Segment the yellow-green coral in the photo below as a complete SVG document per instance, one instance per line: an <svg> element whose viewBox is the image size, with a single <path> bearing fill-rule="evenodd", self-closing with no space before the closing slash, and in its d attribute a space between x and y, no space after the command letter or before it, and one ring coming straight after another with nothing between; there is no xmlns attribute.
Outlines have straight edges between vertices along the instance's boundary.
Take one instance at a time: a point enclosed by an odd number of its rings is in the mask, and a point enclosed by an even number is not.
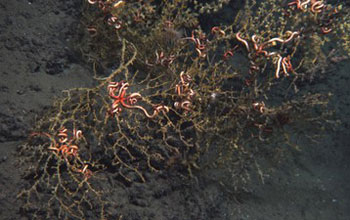
<svg viewBox="0 0 350 220"><path fill-rule="evenodd" d="M197 1L128 1L113 9L104 8L100 5L86 3L82 23L97 31L90 37L86 31L85 42L77 44L86 60L94 64L94 76L97 81L94 88L78 88L65 91L67 96L56 101L51 111L36 124L35 131L53 134L63 126L82 129L87 143L79 148L79 154L84 164L89 164L94 175L87 179L69 169L64 159L55 157L45 144L39 145L38 140L25 144L24 156L35 168L29 172L35 176L33 183L18 196L25 198L26 207L30 207L40 195L38 187L46 189L45 197L50 201L47 205L43 199L34 215L38 215L46 208L47 216L53 216L57 209L62 217L86 218L85 208L94 207L93 215L101 219L115 217L105 211L105 206L112 204L108 197L108 187L105 176L113 176L114 180L129 184L136 182L147 182L145 174L171 171L183 175L192 176L207 167L215 167L230 174L219 181L235 189L244 187L249 178L249 168L253 166L261 173L259 162L265 153L278 151L282 145L290 145L289 135L301 128L299 123L316 123L328 115L327 106L328 95L295 93L299 79L314 77L315 69L328 63L330 36L346 40L345 32L336 30L328 34L323 33L319 22L327 21L327 14L316 15L309 11L299 11L281 1L248 1L239 12L223 22L212 27L202 23L198 17L203 13L212 14L219 13L235 1L218 0L204 3ZM128 82L128 94L138 94L137 104L149 112L155 111L160 104L170 110L149 119L139 108L132 108L137 100L123 99L131 108L124 108L116 114L111 114L113 100L107 89L110 82ZM348 29L347 23L340 23L350 15L345 14L341 17L334 14L333 28ZM117 1L98 1L108 6ZM275 143L273 149L263 148L269 143ZM317 114L309 109L323 112Z"/></svg>

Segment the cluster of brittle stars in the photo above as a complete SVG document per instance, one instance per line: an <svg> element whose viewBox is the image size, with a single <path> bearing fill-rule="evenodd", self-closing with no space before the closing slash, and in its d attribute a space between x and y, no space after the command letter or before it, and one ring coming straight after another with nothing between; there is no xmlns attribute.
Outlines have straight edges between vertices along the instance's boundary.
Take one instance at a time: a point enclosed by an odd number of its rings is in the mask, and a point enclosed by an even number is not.
<svg viewBox="0 0 350 220"><path fill-rule="evenodd" d="M295 0L289 3L288 2L288 6L301 11L305 13L309 10L307 9L310 8L311 13L316 14L316 15L325 12L329 18L333 15L338 14L338 9L325 4L325 1L321 0L307 0L303 1L299 0ZM323 24L321 28L321 33L326 34L330 33L333 29L330 26L332 22L331 18L327 23Z"/></svg>
<svg viewBox="0 0 350 220"><path fill-rule="evenodd" d="M156 117L160 112L166 113L169 112L169 108L167 106L163 105L154 105L153 107L154 109L152 114L148 113L148 112L145 108L141 106L136 104L142 97L140 93L132 93L128 95L126 95L127 89L129 88L129 84L123 81L119 82L110 82L108 86L108 92L109 96L113 99L113 102L109 111L109 115L114 116L119 115L122 111L122 107L129 109L138 109L142 111L146 117L152 119Z"/></svg>
<svg viewBox="0 0 350 220"><path fill-rule="evenodd" d="M296 6L297 9L302 11L305 12L306 12L309 5L311 6L310 8L311 12L315 14L320 13L325 6L323 0L318 1L314 0L307 0L303 1L299 0L295 0L295 1L288 3L288 6Z"/></svg>
<svg viewBox="0 0 350 220"><path fill-rule="evenodd" d="M71 135L68 134L68 128L62 127L57 131L57 135L52 135L45 132L33 132L29 137L42 136L49 138L51 142L47 149L53 152L54 155L58 158L63 158L67 165L72 171L83 174L85 180L88 180L93 174L88 164L82 161L79 155L79 147L77 143L80 139L84 138L81 130L73 129ZM109 96L113 101L108 112L108 116L114 116L118 117L122 113L122 108L131 109L138 109L142 111L147 118L153 119L161 112L165 115L170 109L164 105L153 105L153 113L149 113L146 109L136 103L142 98L141 94L136 92L127 95L129 84L123 81L120 82L110 82L107 88ZM174 104L175 108L180 108L186 111L191 111L192 100L195 94L192 89L189 88L189 85L192 80L189 75L188 75L181 71L180 77L180 81L176 86L176 93L182 99ZM76 165L77 163L71 163L75 160L80 165Z"/></svg>
<svg viewBox="0 0 350 220"><path fill-rule="evenodd" d="M176 92L179 98L179 100L174 103L174 107L177 109L183 109L185 114L188 112L192 111L192 107L194 98L195 96L195 92L190 87L190 83L192 82L192 78L187 74L183 71L180 74L180 80L177 85L176 83L175 89L175 93Z"/></svg>
<svg viewBox="0 0 350 220"><path fill-rule="evenodd" d="M159 53L156 49L155 53L156 57L154 63L149 62L147 58L145 62L146 64L147 65L153 67L153 66L160 65L165 67L169 67L174 61L176 58L177 57L173 54L166 55L164 51L160 51ZM164 28L168 30L172 30L174 29L174 25L172 21L168 20L167 20L163 22L163 24Z"/></svg>
<svg viewBox="0 0 350 220"><path fill-rule="evenodd" d="M121 29L123 25L123 23L119 18L115 16L110 13L113 10L118 9L124 6L125 5L125 1L119 0L88 0L88 3L92 5L98 4L96 5L101 9L105 16L106 20L108 24L109 25L113 27L117 30ZM91 36L96 36L97 32L97 29L93 26L89 26L87 29Z"/></svg>
<svg viewBox="0 0 350 220"><path fill-rule="evenodd" d="M256 56L263 55L268 58L271 57L276 65L275 78L279 78L281 70L285 76L289 76L289 74L294 72L291 61L290 55L284 57L275 51L271 52L267 51L267 49L277 44L277 42L285 44L291 41L297 37L301 33L298 31L286 31L285 36L287 36L285 40L281 37L275 37L262 43L261 40L256 34L252 35L250 40L246 40L241 36L241 32L237 32L235 36L237 40L245 46L246 50L250 53L254 50L253 54ZM195 43L195 49L201 59L207 56L206 49L206 44L208 40L206 39L205 34L201 34L196 39L194 30L192 32L191 37L181 38L184 40L190 40ZM211 29L211 34L216 35L225 36L226 34L224 30L217 26L216 26ZM228 57L233 57L234 51L238 48L238 44L232 49L226 50L223 55L223 59L227 61ZM259 69L259 68L252 60L251 64L250 73ZM248 41L250 41L253 45L252 50Z"/></svg>
<svg viewBox="0 0 350 220"><path fill-rule="evenodd" d="M274 51L270 53L267 49L277 44L277 42L285 44L291 41L298 36L299 36L300 32L296 31L294 32L290 31L286 31L286 39L279 37L275 37L262 43L261 40L256 34L252 35L250 40L253 44L253 49L251 49L249 45L248 40L242 38L240 32L236 33L236 39L244 45L250 56L250 57L262 55L268 58L272 57L273 60L276 65L275 78L279 78L281 69L285 76L289 76L289 73L294 72L290 59L291 59L290 55L283 58L281 54ZM257 65L252 60L251 64L250 73L254 71L259 69Z"/></svg>
<svg viewBox="0 0 350 220"><path fill-rule="evenodd" d="M52 151L56 156L58 158L63 158L70 169L75 172L82 173L85 180L89 179L92 175L92 171L88 168L88 164L82 163L78 153L79 147L76 143L81 139L84 138L81 130L73 129L71 137L69 137L68 132L68 128L62 127L58 130L58 134L55 136L49 134L45 132L35 132L31 133L30 137L40 136L44 136L50 139L50 144L47 149ZM77 159L81 164L81 168L71 164L72 159Z"/></svg>
<svg viewBox="0 0 350 220"><path fill-rule="evenodd" d="M111 26L117 31L123 28L128 22L123 21L116 15L118 11L115 10L120 10L126 3L126 1L120 0L87 0L89 4L93 5L97 5L99 9L103 12L106 23ZM144 22L145 20L145 16L142 12L143 9L149 12L154 12L153 8L151 7L147 7L149 8L143 6L139 8L138 8L136 12L134 13L133 20L135 23ZM93 37L97 35L97 31L96 27L90 25L87 29L91 36L93 36ZM138 1L142 3L142 0ZM145 1L144 4L148 1Z"/></svg>
<svg viewBox="0 0 350 220"><path fill-rule="evenodd" d="M142 111L147 118L151 119L155 118L161 111L164 115L169 112L169 107L160 104L156 105L153 105L153 113L150 114L145 108L140 105L137 105L137 102L143 98L140 93L135 92L127 95L127 89L129 88L129 84L123 81L118 82L110 82L107 88L109 96L113 101L108 113L109 116L119 116L123 109L123 108L130 109L138 109ZM183 71L179 74L180 80L175 86L175 92L177 96L177 101L174 102L175 109L179 109L183 110L185 114L192 111L192 108L195 95L196 94L193 89L190 88L192 80L192 78Z"/></svg>
<svg viewBox="0 0 350 220"><path fill-rule="evenodd" d="M282 56L281 54L275 51L269 51L266 49L277 45L277 43L286 44L299 37L301 32L302 31L286 31L283 37L275 37L266 41L262 42L262 38L255 34L253 34L250 38L244 38L241 36L242 32L237 32L235 36L238 41L244 45L249 54L250 58L262 55L267 58L271 59L275 66L275 78L280 78L281 71L286 76L295 72L292 65L291 59L291 55ZM306 1L298 0L294 0L286 5L291 8L295 7L305 13L309 7L310 11L315 14L319 14L326 11L328 17L338 13L338 9L325 4L324 0L304 0ZM181 38L184 40L191 40L195 45L195 49L201 59L207 56L206 49L208 42L205 34L200 32L196 38L195 31L192 31L191 37ZM328 26L332 23L332 18L325 24L321 24L321 33L326 34L330 33L333 29ZM211 30L211 35L218 35L222 37L226 36L226 32L217 26L214 26ZM226 50L223 55L223 59L226 60L234 55L234 51L238 48L238 44L232 49ZM252 59L249 74L259 70L259 66Z"/></svg>
<svg viewBox="0 0 350 220"><path fill-rule="evenodd" d="M188 40L192 41L195 45L195 49L197 53L200 58L205 58L207 55L207 47L206 49L207 44L209 41L207 38L206 34L205 34L201 32L198 33L198 37L195 37L195 31L192 31L191 36L192 37L186 37L181 39L184 40ZM223 37L226 35L225 31L220 28L221 27L215 26L211 29L211 34L214 36L218 36ZM223 59L227 60L228 56L233 56L233 51L239 46L237 46L232 49L233 50L228 50L224 53L223 58Z"/></svg>

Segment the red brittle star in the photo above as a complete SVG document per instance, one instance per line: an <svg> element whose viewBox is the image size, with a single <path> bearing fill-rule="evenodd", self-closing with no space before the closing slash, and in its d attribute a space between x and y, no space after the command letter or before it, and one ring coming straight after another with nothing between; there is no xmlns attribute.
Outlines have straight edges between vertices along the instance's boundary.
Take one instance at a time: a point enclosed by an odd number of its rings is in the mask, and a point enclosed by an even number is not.
<svg viewBox="0 0 350 220"><path fill-rule="evenodd" d="M156 56L156 60L154 64L150 63L146 58L146 62L145 62L148 66L152 66L159 65L167 67L171 64L172 64L176 57L174 57L176 56L171 54L168 56L166 56L162 50L159 54L158 51L155 51Z"/></svg>
<svg viewBox="0 0 350 220"><path fill-rule="evenodd" d="M181 39L184 40L190 40L194 42L196 48L195 48L200 58L205 58L206 56L206 51L205 53L206 45L206 41L207 43L206 37L205 35L201 33L198 38L195 38L195 34L193 30L191 36L192 37L186 37Z"/></svg>
<svg viewBox="0 0 350 220"><path fill-rule="evenodd" d="M149 114L145 108L136 104L138 100L142 99L142 97L140 93L133 93L127 96L126 97L126 92L129 86L129 84L125 82L121 81L122 82L110 82L107 89L108 89L109 96L114 100L112 104L111 110L109 111L110 115L118 115L122 110L121 105L125 108L132 109L138 109L142 110L146 117L151 118L153 118L159 114L159 112L163 112L164 113L169 112L169 108L167 106L161 105L156 105L154 106L154 110L152 114Z"/></svg>

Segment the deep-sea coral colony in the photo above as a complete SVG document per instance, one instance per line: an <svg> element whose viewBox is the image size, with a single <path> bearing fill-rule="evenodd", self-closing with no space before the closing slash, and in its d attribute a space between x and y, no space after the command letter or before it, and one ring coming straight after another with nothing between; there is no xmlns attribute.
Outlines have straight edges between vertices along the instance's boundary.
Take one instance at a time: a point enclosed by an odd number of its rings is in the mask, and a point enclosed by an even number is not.
<svg viewBox="0 0 350 220"><path fill-rule="evenodd" d="M277 43L286 44L300 36L300 30L295 31L285 31L285 34L281 37L275 37L263 42L263 38L254 33L250 38L242 38L242 33L237 32L235 36L237 40L243 44L246 49L251 60L250 72L259 71L259 66L254 62L261 54L267 59L272 61L275 66L275 78L279 78L281 71L285 76L289 76L289 73L294 73L294 71L291 60L292 58L290 54L285 56L281 55L281 53L275 51L273 47L277 46ZM328 17L330 17L334 14L338 13L338 10L329 5L325 5L324 1L306 0L304 1L298 0L287 3L288 7L299 10L306 14L309 11L314 14L319 14L323 12L328 13ZM97 4L100 9L104 12L107 19L108 24L115 27L118 30L122 28L122 21L111 12L116 9L122 8L126 3L125 1L117 0L87 0L91 4ZM207 53L206 50L206 45L208 40L205 34L200 31L197 38L195 35L195 31L192 30L191 37L182 38L182 40L189 40L195 44L195 50L200 58L205 58ZM175 57L174 55L165 56L163 51L159 53L156 51L157 58L155 64L168 65L174 61ZM211 30L211 34L223 37L227 34L219 26L214 26ZM330 33L333 29L329 26L332 24L331 20L321 27L321 32L324 34ZM237 46L233 49L227 49L223 56L225 60L230 56L233 56L233 52L237 47ZM93 27L88 27L89 31L94 35L96 31ZM169 26L173 25L172 21L167 21ZM146 59L146 63L151 66L155 65L150 63ZM268 51L269 47L273 49L272 51ZM251 50L250 44L253 45Z"/></svg>
<svg viewBox="0 0 350 220"><path fill-rule="evenodd" d="M312 41L311 33L317 37L336 31L333 16L337 15L338 9L328 5L324 1L306 0L296 0L285 3L283 19L298 17L298 25L282 24L283 28L267 29L260 21L243 24L236 21L230 26L213 26L208 37L199 25L184 25L186 18L192 16L190 12L180 12L175 8L179 5L187 7L190 1L155 1L87 0L89 4L100 9L103 19L92 19L106 22L109 28L94 26L86 27L92 38L97 40L106 32L106 41L111 37L117 45L106 45L122 55L113 58L113 62L120 58L120 67L107 78L99 78L103 81L99 86L92 89L79 88L70 93L68 98L56 105L59 116L48 116L47 120L38 126L38 130L44 130L49 127L58 134L39 132L31 135L49 138L50 144L45 145L38 151L42 160L35 173L39 177L29 190L25 190L22 194L27 196L27 204L31 204L36 193L36 185L58 189L50 195L50 201L59 201L58 206L70 215L86 219L85 209L93 207L91 200L96 199L94 204L101 204L100 217L105 220L104 209L100 191L94 181L100 177L89 179L93 174L91 170L106 170L105 174L112 176L108 181L117 181L118 177L129 184L135 181L147 182L142 173L147 167L156 172L177 165L188 170L191 176L191 169L202 167L197 165L198 158L215 147L215 152L208 163L228 168L231 177L229 184L235 185L239 181L245 182L246 169L255 158L259 149L250 147L258 140L265 141L261 133L279 137L289 136L281 127L301 115L306 108L318 102L317 97L304 97L270 107L268 99L269 84L281 82L277 78L300 75L296 57L304 56L308 59L313 59L299 51L300 43L304 43L306 37ZM270 10L279 11L279 1L266 0L262 4L262 10L250 11L249 7L244 8L243 13L251 22L255 17L261 19ZM162 44L159 38L165 29L174 29L180 25L188 31L175 42ZM247 74L229 63L239 49L247 61ZM149 16L144 9L159 5L171 8L163 10L168 14ZM82 130L74 129L70 133L64 126L65 119L79 123ZM206 5L194 0L194 7L198 5L210 12L213 4ZM82 129L89 142L84 140L88 147L79 149L80 140L84 139ZM227 0L217 0L219 11ZM131 12L120 10L132 4ZM310 23L313 28L306 30L303 23ZM39 166L46 163L43 174ZM246 4L253 5L257 2L253 0ZM264 71L266 66L274 73ZM217 59L212 58L219 53L221 57ZM57 205L48 204L53 210ZM277 22L270 25L281 26ZM127 114L131 119L122 117ZM139 89L134 92L128 92L133 89ZM68 201L67 206L61 201ZM148 23L147 19L155 19Z"/></svg>
<svg viewBox="0 0 350 220"><path fill-rule="evenodd" d="M281 71L285 77L295 72L291 61L292 57L291 54L283 56L274 47L280 44L287 44L300 37L302 30L293 31L288 30L281 36L277 36L269 39L265 39L261 36L254 34L250 37L243 37L244 33L238 32L234 35L236 40L246 49L250 62L249 74L259 70L256 60L262 57L272 61L275 66L275 78L279 78ZM147 118L153 119L161 112L165 113L169 112L169 108L164 105L153 105L153 112L149 113L143 106L137 105L138 101L142 99L142 94L135 92L127 95L127 91L129 87L129 83L121 81L119 82L109 82L107 89L109 96L113 101L108 112L110 116L118 116L122 111L122 107L128 109L137 109L142 111ZM82 130L73 130L72 138L68 139L67 129L63 127L58 131L57 140L51 135L47 133L33 133L32 136L41 135L48 137L51 141L51 143L47 150L52 150L57 157L63 157L73 171L80 172L87 178L91 176L91 172L88 168L88 164L82 164L80 169L70 165L70 158L78 158L78 145L73 144L82 137ZM178 97L174 104L175 109L183 110L185 114L192 111L193 102L196 94L190 85L192 81L191 76L182 71L180 74L180 80L175 86L175 92ZM322 13L328 13L329 17L338 13L337 9L325 4L323 1L307 0L303 1L299 0L295 0L286 5L293 10L299 10L303 13L312 13L316 15ZM117 30L121 29L123 21L110 12L122 8L127 2L119 0L88 0L89 4L96 5L104 12L108 26L112 26ZM200 58L205 58L207 54L207 50L206 46L209 41L204 33L200 31L198 33L193 30L190 37L181 38L184 40L188 40L194 43L196 52ZM175 61L175 55L166 56L163 51L159 52L155 51L156 59L154 63L151 63L146 60L146 64L150 66L159 65L167 67ZM215 26L210 29L213 36L224 37L228 34L219 26ZM331 32L332 19L321 26L321 33L326 34ZM253 109L263 113L266 107L264 102L253 102ZM233 56L233 52L238 48L238 44L232 49L227 49L223 55L224 61ZM94 27L88 27L88 31L94 36L98 33ZM171 21L167 21L165 26L170 27L174 25Z"/></svg>
<svg viewBox="0 0 350 220"><path fill-rule="evenodd" d="M250 37L241 37L244 33L238 32L234 35L237 41L243 45L247 52L250 59L250 65L249 72L252 73L259 70L259 66L254 62L261 56L271 61L275 66L275 78L279 78L281 71L284 76L289 76L289 73L294 73L294 69L291 61L291 55L282 56L280 52L277 51L273 48L279 44L287 44L300 37L302 30L293 31L289 30L282 35L267 39L254 34ZM151 114L143 107L136 103L143 98L140 93L135 92L128 95L126 94L129 87L127 82L119 81L121 82L109 82L107 89L109 97L114 100L108 112L110 116L118 116L122 111L122 107L128 109L137 109L142 111L146 117L151 119L157 116L161 112L165 113L169 112L169 108L164 105L153 105L154 110ZM196 94L190 87L192 80L191 76L182 71L180 74L180 81L176 84L175 89L178 98L174 104L175 109L182 109L185 114L192 111L193 102ZM122 28L123 21L110 12L114 10L122 8L127 2L119 0L88 0L89 4L96 5L102 10L106 17L107 24L118 30ZM303 1L295 0L287 4L292 10L296 9L306 13L309 11L314 14L318 14L325 11L331 15L337 13L337 9L327 5L322 1L308 0ZM68 163L68 156L77 156L78 146L71 144L74 140L61 139L68 134L64 128L58 133L59 142L62 146L57 147L55 143L47 149L54 150L56 154L61 154ZM192 31L191 37L182 38L182 40L188 40L194 43L196 52L200 58L205 58L207 54L206 45L209 41L203 32ZM151 63L146 60L146 64L150 66L158 65L165 66L172 64L175 59L175 55L165 56L163 51L159 52L155 51L156 59L154 63ZM225 37L227 33L218 26L214 26L211 30L212 36ZM265 109L265 102L253 102L253 109L263 113ZM223 55L224 61L233 56L233 52L238 48L238 44L232 49L227 49ZM332 32L331 22L327 22L327 26L321 26L321 33L326 34ZM87 165L83 165L83 169L74 169L85 174L91 172L87 169ZM88 31L94 35L97 33L95 27L88 27ZM166 25L171 28L174 24L171 21L167 21ZM49 134L41 133L43 134L54 140Z"/></svg>

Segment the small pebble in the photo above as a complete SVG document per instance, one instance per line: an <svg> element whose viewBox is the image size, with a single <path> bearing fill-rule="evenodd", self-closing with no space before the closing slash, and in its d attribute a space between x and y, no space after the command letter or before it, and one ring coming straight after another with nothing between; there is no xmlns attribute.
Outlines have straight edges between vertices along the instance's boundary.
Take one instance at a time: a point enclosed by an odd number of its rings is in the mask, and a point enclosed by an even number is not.
<svg viewBox="0 0 350 220"><path fill-rule="evenodd" d="M0 161L1 163L6 161L8 158L7 156L2 156L4 157L1 157Z"/></svg>

